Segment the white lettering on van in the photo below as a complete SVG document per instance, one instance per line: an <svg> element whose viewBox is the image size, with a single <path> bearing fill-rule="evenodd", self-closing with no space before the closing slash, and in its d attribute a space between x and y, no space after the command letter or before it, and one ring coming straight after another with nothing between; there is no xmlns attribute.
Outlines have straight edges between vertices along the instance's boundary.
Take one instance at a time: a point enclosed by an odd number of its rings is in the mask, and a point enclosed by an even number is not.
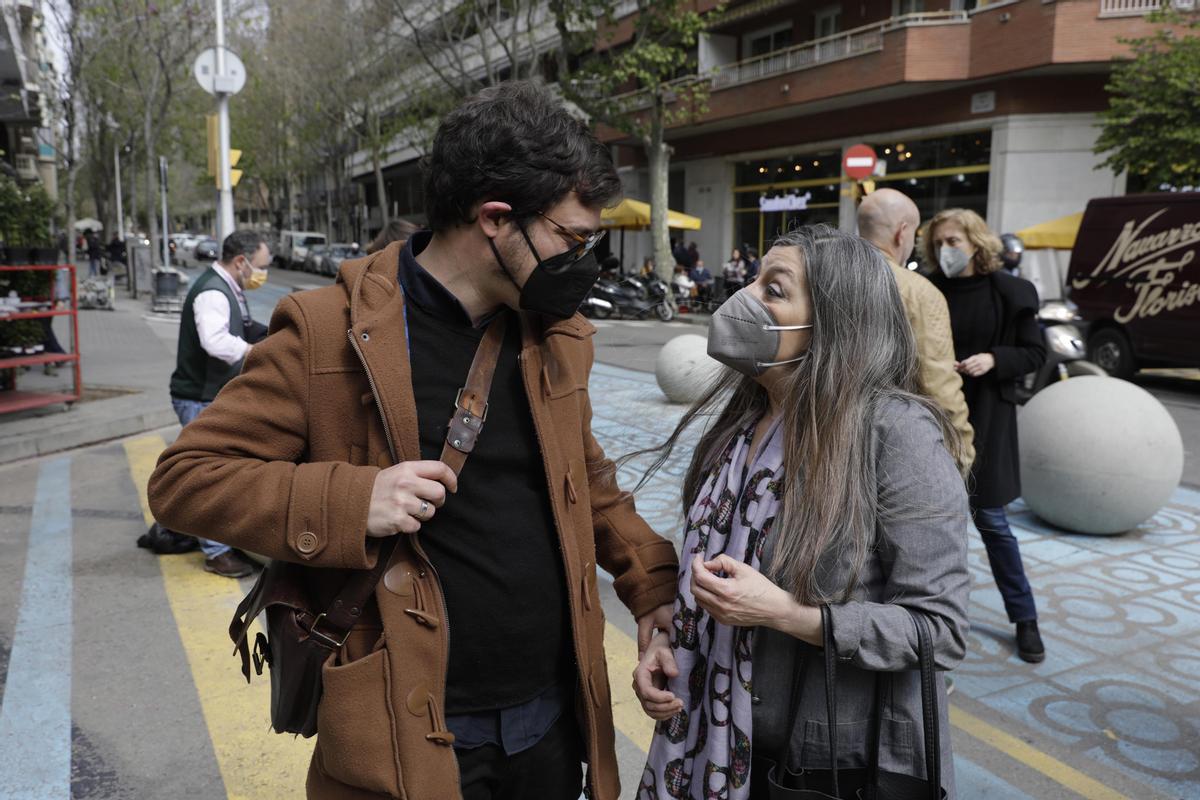
<svg viewBox="0 0 1200 800"><path fill-rule="evenodd" d="M1134 303L1128 308L1118 308L1112 318L1123 325L1133 319L1156 316L1166 310L1173 311L1200 301L1200 286L1185 280L1178 289L1168 290L1177 277L1177 271L1185 267L1193 261L1196 253L1192 250L1187 252L1177 261L1160 260L1142 267L1129 274L1128 279L1133 286L1135 294Z"/></svg>
<svg viewBox="0 0 1200 800"><path fill-rule="evenodd" d="M1083 289L1094 281L1123 279L1135 291L1133 305L1114 311L1114 320L1123 324L1135 318L1152 317L1169 310L1174 310L1200 302L1200 286L1185 280L1179 289L1168 290L1175 282L1178 271L1192 262L1196 255L1195 249L1189 250L1173 261L1167 260L1166 255L1177 250L1200 245L1200 220L1143 236L1145 229L1168 210L1164 207L1141 221L1128 220L1105 256L1090 274L1071 280L1072 288Z"/></svg>

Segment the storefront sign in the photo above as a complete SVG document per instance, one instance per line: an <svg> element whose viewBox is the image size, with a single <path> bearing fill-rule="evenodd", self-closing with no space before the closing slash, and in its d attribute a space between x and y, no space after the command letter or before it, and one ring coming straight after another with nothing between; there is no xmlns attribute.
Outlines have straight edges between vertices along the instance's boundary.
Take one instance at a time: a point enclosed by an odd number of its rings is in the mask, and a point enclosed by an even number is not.
<svg viewBox="0 0 1200 800"><path fill-rule="evenodd" d="M759 201L760 212L764 213L769 212L806 210L812 196L811 192L807 192L803 195L790 194L773 197L760 196Z"/></svg>

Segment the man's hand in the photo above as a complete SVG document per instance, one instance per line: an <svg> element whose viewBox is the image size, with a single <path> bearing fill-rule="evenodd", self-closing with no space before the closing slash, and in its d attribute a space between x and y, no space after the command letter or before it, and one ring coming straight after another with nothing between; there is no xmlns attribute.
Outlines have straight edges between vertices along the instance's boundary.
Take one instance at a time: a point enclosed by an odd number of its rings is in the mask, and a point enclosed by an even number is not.
<svg viewBox="0 0 1200 800"><path fill-rule="evenodd" d="M647 715L658 721L668 719L683 710L683 702L666 688L668 679L678 677L679 671L670 647L668 633L660 632L653 636L633 673L633 689Z"/></svg>
<svg viewBox="0 0 1200 800"><path fill-rule="evenodd" d="M961 373L973 377L979 377L985 374L995 367L995 358L993 354L989 353L980 353L971 356L964 360L955 363L955 369Z"/></svg>
<svg viewBox="0 0 1200 800"><path fill-rule="evenodd" d="M670 604L665 604L636 619L638 634L637 638L639 659L642 657L650 643L655 631L669 632L671 628L671 623L674 607Z"/></svg>
<svg viewBox="0 0 1200 800"><path fill-rule="evenodd" d="M447 491L452 493L457 491L457 475L442 461L408 461L382 470L377 474L372 491L366 533L373 537L386 537L400 532L414 533L444 504Z"/></svg>

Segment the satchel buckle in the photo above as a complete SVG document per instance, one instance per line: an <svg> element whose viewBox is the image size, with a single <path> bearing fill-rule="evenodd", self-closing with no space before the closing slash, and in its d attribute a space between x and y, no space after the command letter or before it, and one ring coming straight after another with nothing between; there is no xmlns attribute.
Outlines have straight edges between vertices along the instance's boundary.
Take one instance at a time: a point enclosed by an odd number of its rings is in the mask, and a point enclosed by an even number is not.
<svg viewBox="0 0 1200 800"><path fill-rule="evenodd" d="M350 631L346 632L340 642L318 630L318 626L322 619L326 617L326 613L322 612L316 618L313 622L308 631L310 637L315 637L326 647L336 650L341 648L345 643L349 636Z"/></svg>
<svg viewBox="0 0 1200 800"><path fill-rule="evenodd" d="M463 393L466 389L466 387L458 389L455 402L455 408L471 415L471 416L475 416L472 410L461 405L461 401ZM485 401L482 414L478 415L478 419L481 421L486 421L488 413L489 404Z"/></svg>

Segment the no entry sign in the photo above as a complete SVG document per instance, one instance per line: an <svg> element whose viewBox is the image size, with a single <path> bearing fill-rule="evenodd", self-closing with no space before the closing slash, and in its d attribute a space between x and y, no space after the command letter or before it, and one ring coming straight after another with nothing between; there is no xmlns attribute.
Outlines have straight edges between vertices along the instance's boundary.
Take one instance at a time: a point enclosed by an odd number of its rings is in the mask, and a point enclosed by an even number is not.
<svg viewBox="0 0 1200 800"><path fill-rule="evenodd" d="M864 144L857 144L847 149L844 157L843 168L846 175L855 180L860 180L868 177L873 174L877 161L877 157L873 148Z"/></svg>

